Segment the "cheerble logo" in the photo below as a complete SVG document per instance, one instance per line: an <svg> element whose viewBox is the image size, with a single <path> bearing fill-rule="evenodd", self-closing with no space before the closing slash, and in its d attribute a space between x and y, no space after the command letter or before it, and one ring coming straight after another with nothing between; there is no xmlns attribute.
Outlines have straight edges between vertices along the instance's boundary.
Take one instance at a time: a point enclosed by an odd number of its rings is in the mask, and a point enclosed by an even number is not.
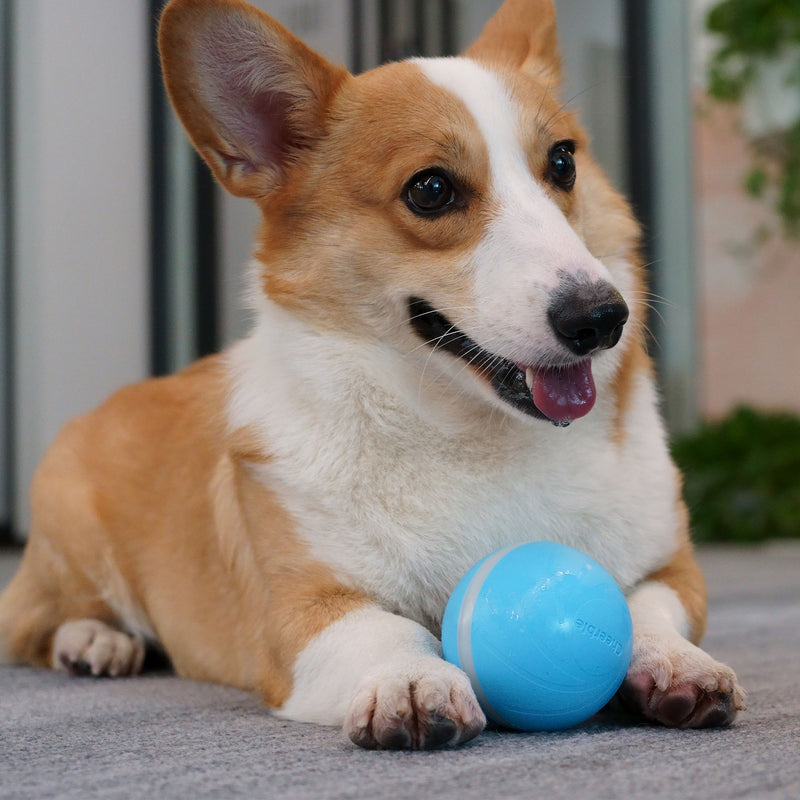
<svg viewBox="0 0 800 800"><path fill-rule="evenodd" d="M576 627L579 631L590 638L595 639L611 648L614 654L618 656L622 655L623 648L620 642L613 636L602 630L596 626L579 618L575 620Z"/></svg>

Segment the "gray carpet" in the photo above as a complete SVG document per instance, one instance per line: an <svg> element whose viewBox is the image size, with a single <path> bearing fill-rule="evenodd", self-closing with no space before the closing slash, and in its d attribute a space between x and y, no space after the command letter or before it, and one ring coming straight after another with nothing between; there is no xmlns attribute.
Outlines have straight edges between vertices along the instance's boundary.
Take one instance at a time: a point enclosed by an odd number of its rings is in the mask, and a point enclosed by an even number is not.
<svg viewBox="0 0 800 800"><path fill-rule="evenodd" d="M748 708L731 729L686 732L598 721L558 734L520 734L488 732L461 749L428 753L378 753L361 751L344 740L339 731L272 719L255 698L239 691L186 681L162 673L121 680L71 679L62 674L19 667L0 667L0 798L153 798L314 798L474 798L619 799L800 798L800 544L777 544L753 550L711 549L700 552L709 582L712 606L706 648L735 668L749 693ZM0 557L0 585L10 576L15 557Z"/></svg>

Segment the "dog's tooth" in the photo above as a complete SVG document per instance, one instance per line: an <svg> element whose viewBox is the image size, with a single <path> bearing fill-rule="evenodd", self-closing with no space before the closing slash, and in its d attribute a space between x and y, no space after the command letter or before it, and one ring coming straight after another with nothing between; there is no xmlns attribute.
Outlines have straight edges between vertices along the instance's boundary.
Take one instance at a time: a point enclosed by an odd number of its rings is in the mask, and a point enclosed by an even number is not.
<svg viewBox="0 0 800 800"><path fill-rule="evenodd" d="M525 374L525 381L528 389L532 390L533 386L534 374L532 367L527 367Z"/></svg>

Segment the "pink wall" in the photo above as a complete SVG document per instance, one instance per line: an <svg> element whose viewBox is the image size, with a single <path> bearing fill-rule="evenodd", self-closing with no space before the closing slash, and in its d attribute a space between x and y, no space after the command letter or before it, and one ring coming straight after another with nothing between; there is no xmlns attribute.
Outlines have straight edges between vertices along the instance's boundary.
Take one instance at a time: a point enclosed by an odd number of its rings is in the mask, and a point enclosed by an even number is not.
<svg viewBox="0 0 800 800"><path fill-rule="evenodd" d="M788 240L780 235L778 221L766 202L752 200L742 190L742 180L748 165L748 144L739 132L737 110L699 99L695 129L696 225L698 284L698 326L701 387L700 410L705 417L718 417L742 402L766 409L789 409L800 412L800 241ZM776 233L764 244L754 245L753 237L760 225L767 224Z"/></svg>

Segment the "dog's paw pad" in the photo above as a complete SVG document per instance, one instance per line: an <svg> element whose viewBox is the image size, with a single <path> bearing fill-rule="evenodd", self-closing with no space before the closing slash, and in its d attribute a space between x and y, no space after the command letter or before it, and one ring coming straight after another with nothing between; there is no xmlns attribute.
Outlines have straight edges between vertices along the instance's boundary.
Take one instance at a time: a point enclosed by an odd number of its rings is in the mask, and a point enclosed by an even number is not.
<svg viewBox="0 0 800 800"><path fill-rule="evenodd" d="M59 627L54 637L52 661L54 668L61 668L76 676L92 675L114 677L135 674L141 671L145 653L143 641L117 630L97 620L85 619L65 622Z"/></svg>
<svg viewBox="0 0 800 800"><path fill-rule="evenodd" d="M485 717L478 704L467 678L460 670L438 659L425 659L423 664L415 664L413 669L400 675L381 673L372 676L363 683L354 697L345 724L345 730L353 742L366 749L434 749L463 743L477 736L485 727Z"/></svg>
<svg viewBox="0 0 800 800"><path fill-rule="evenodd" d="M738 711L745 709L744 694L731 669L713 659L697 647L686 642L683 647L672 649L642 647L635 652L633 662L619 694L624 705L647 719L669 727L688 728L714 727L728 725L735 719Z"/></svg>

